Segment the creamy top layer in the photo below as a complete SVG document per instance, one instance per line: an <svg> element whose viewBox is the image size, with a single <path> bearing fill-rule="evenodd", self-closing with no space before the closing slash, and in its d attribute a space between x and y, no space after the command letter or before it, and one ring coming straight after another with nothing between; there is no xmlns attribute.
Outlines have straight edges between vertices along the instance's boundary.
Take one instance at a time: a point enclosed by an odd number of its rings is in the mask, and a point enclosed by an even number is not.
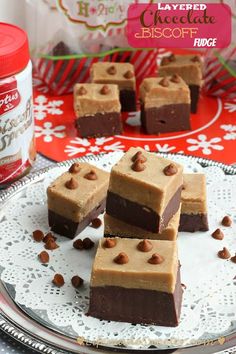
<svg viewBox="0 0 236 354"><path fill-rule="evenodd" d="M103 246L105 239L100 239L92 270L91 281L91 287L106 286L118 286L126 288L155 290L169 293L173 293L175 289L178 263L177 245L175 241L169 241L151 240L153 248L148 252L141 252L137 247L141 239L135 239L115 238L117 244L112 248L106 248ZM114 262L114 258L121 252L125 252L129 259L128 263L124 264L118 264ZM164 261L160 264L150 264L148 261L154 253L157 253L163 257Z"/></svg>
<svg viewBox="0 0 236 354"><path fill-rule="evenodd" d="M175 60L174 61L170 61L166 63L164 58L163 58L158 72L160 76L164 76L168 75L177 74L181 76L188 85L193 84L197 85L202 86L203 81L203 77L202 73L203 69L203 65L202 61L198 55L199 61L192 61L192 59L197 56L195 55L176 55L174 56Z"/></svg>
<svg viewBox="0 0 236 354"><path fill-rule="evenodd" d="M168 85L166 88L159 83L163 80L163 77L149 78L145 78L142 83L140 87L140 99L144 104L145 108L160 107L164 105L175 104L182 104L180 103L190 104L190 92L188 87L184 80L179 76L179 82L175 82L171 81L171 76L167 76L166 78L168 81Z"/></svg>
<svg viewBox="0 0 236 354"><path fill-rule="evenodd" d="M206 178L204 174L184 174L183 177L184 181L183 188L181 195L181 199L182 203L181 213L191 213L195 214L202 213L207 213L207 209L206 186Z"/></svg>
<svg viewBox="0 0 236 354"><path fill-rule="evenodd" d="M141 148L137 148L131 147L125 154L117 164L113 166L110 179L109 187L109 191L129 200L150 208L161 216L170 200L183 183L183 178L182 176L183 168L179 163L174 163L177 168L177 173L171 176L166 176L163 171L166 166L171 165L172 161L161 157L154 153L147 152ZM143 155L147 160L144 162L145 168L143 171L137 172L132 169L132 163L133 165L132 157L139 151L141 151Z"/></svg>
<svg viewBox="0 0 236 354"><path fill-rule="evenodd" d="M130 238L144 238L156 240L176 240L178 233L179 222L180 216L180 207L178 211L172 218L167 226L161 233L153 233L142 229L133 225L128 224L111 216L107 214L104 215L104 234Z"/></svg>
<svg viewBox="0 0 236 354"><path fill-rule="evenodd" d="M78 173L65 172L54 181L47 189L48 203L48 208L58 214L76 222L80 222L87 214L100 204L101 201L106 198L106 196L109 180L109 173L99 169L96 167L87 163L80 163L81 169ZM68 189L65 184L73 177L79 185L76 189ZM97 178L96 180L90 180L83 177L92 170L96 172Z"/></svg>
<svg viewBox="0 0 236 354"><path fill-rule="evenodd" d="M117 84L118 85L120 90L123 89L130 89L135 90L136 88L136 83L134 71L134 67L133 65L129 63L97 62L92 65L91 72L90 71L91 75L92 82L99 83ZM109 71L112 72L111 67L112 67L116 68L114 69L115 73L111 74L110 75ZM129 75L133 77L130 77L127 74L127 72L130 72L134 75Z"/></svg>
<svg viewBox="0 0 236 354"><path fill-rule="evenodd" d="M106 85L107 87L106 93L101 93L104 86L105 85L101 84L83 83L85 84L76 84L74 87L74 109L77 117L82 117L88 115L93 115L99 113L120 112L121 108L119 98L119 93L118 86L112 84Z"/></svg>

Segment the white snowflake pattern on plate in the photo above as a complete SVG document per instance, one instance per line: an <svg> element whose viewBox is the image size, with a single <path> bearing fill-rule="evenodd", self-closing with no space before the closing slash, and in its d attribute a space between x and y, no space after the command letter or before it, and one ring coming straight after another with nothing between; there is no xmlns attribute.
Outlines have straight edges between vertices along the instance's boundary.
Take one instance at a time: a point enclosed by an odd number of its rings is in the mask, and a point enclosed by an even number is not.
<svg viewBox="0 0 236 354"><path fill-rule="evenodd" d="M224 104L224 108L227 110L228 110L229 113L234 113L236 110L236 99L235 99L231 102L227 102Z"/></svg>
<svg viewBox="0 0 236 354"><path fill-rule="evenodd" d="M212 149L220 151L224 149L224 146L217 144L222 141L222 139L218 137L211 138L210 140L207 140L207 136L203 134L201 134L196 137L199 139L193 139L191 138L186 140L187 142L188 143L193 145L187 147L187 150L190 151L195 151L199 149L203 151L201 152L205 155L209 155L212 153Z"/></svg>
<svg viewBox="0 0 236 354"><path fill-rule="evenodd" d="M220 128L225 131L228 133L226 134L225 134L223 138L226 140L236 140L236 125L229 124L227 125L221 125Z"/></svg>
<svg viewBox="0 0 236 354"><path fill-rule="evenodd" d="M35 136L38 138L42 136L43 136L43 140L48 143L52 142L54 137L63 139L66 135L65 130L65 126L61 125L62 126L55 126L54 128L51 122L45 122L43 125L43 127L39 126L35 126Z"/></svg>
<svg viewBox="0 0 236 354"><path fill-rule="evenodd" d="M36 120L43 120L46 116L47 118L47 114L55 115L59 115L63 114L63 109L62 111L59 107L65 102L62 100L53 100L49 101L47 97L43 95L40 95L36 97L34 101L34 115Z"/></svg>

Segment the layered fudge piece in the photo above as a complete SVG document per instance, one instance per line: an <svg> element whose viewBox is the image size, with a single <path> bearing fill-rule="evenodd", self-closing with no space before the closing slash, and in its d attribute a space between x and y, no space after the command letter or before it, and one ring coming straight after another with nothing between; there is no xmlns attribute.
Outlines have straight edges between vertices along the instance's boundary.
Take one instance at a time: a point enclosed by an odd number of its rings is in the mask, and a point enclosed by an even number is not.
<svg viewBox="0 0 236 354"><path fill-rule="evenodd" d="M96 137L113 135L122 133L122 128L121 113L120 115L121 108L119 100L119 93L118 86L110 84L106 85L88 83L90 84L76 84L74 88L74 108L77 119L77 126L82 137Z"/></svg>
<svg viewBox="0 0 236 354"><path fill-rule="evenodd" d="M201 174L183 174L184 181L183 188L181 197L182 203L180 219L179 231L193 232L198 231L208 231L207 203L206 192L206 179L205 175Z"/></svg>
<svg viewBox="0 0 236 354"><path fill-rule="evenodd" d="M99 169L87 163L75 163L70 167L68 171L59 176L47 189L48 207L48 213L49 225L52 230L61 235L72 238L79 233L94 219L105 210L106 195L109 182L109 173Z"/></svg>
<svg viewBox="0 0 236 354"><path fill-rule="evenodd" d="M90 285L90 301L88 314L101 319L134 323L162 325L163 326L178 326L182 299L182 291L177 250L177 245L175 241L148 240L117 238L110 239L101 239L99 243L92 270Z"/></svg>
<svg viewBox="0 0 236 354"><path fill-rule="evenodd" d="M147 134L155 134L185 130L191 129L190 122L190 94L188 86L180 76L175 74L171 76L155 78L145 78L140 87L141 115L141 124Z"/></svg>
<svg viewBox="0 0 236 354"><path fill-rule="evenodd" d="M167 226L161 233L156 233L150 232L141 228L128 224L125 222L117 219L107 214L104 215L104 237L117 237L134 238L143 239L144 237L148 239L159 240L168 240L172 241L177 239L179 225L180 215L180 207L176 214L172 217Z"/></svg>
<svg viewBox="0 0 236 354"><path fill-rule="evenodd" d="M133 65L129 63L117 63L103 62L93 63L91 70L91 76L92 82L96 83L109 84L115 84L119 87L121 107L122 111L136 111L136 83L134 69Z"/></svg>
<svg viewBox="0 0 236 354"><path fill-rule="evenodd" d="M107 198L107 205L106 210L107 214L117 219L129 224L154 233L161 233L167 226L170 220L177 212L180 206L180 199L183 181L182 173L183 169L182 166L169 160L152 153L148 153L144 149L131 147L125 154L117 164L113 166L111 173Z"/></svg>
<svg viewBox="0 0 236 354"><path fill-rule="evenodd" d="M177 74L182 77L189 87L190 88L191 102L191 112L196 114L197 109L200 91L203 83L203 64L200 55L173 55L173 54L168 57L164 57L161 62L159 69L159 75L162 76Z"/></svg>

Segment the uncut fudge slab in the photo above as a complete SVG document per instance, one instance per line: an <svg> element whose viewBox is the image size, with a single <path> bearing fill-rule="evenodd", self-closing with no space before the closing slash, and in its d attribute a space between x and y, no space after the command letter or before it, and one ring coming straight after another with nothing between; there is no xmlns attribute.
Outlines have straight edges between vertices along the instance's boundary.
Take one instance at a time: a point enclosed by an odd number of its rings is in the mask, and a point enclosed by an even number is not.
<svg viewBox="0 0 236 354"><path fill-rule="evenodd" d="M47 189L48 207L48 213L49 225L53 231L61 235L71 238L82 231L94 219L105 210L106 195L109 181L109 173L99 169L87 163L80 163L78 164L73 164L69 170L57 178Z"/></svg>
<svg viewBox="0 0 236 354"><path fill-rule="evenodd" d="M147 134L156 134L168 132L172 132L186 130L191 130L190 121L190 92L188 86L181 77L177 75L172 76L153 78L145 78L140 87L141 115L141 124Z"/></svg>
<svg viewBox="0 0 236 354"><path fill-rule="evenodd" d="M136 111L136 83L133 64L127 63L121 63L99 62L93 64L91 70L91 76L92 82L98 83L109 84L117 84L119 88L120 93L120 97L121 107L122 111Z"/></svg>
<svg viewBox="0 0 236 354"><path fill-rule="evenodd" d="M104 215L104 237L114 237L137 238L143 239L144 237L148 239L159 240L168 240L172 241L177 239L179 225L180 215L180 207L176 214L172 217L167 226L161 233L155 233L149 232L140 228L126 223L111 216L107 214Z"/></svg>
<svg viewBox="0 0 236 354"><path fill-rule="evenodd" d="M189 86L191 98L191 112L196 114L197 109L200 91L203 83L203 66L201 58L199 55L171 55L171 56L163 58L160 65L158 72L160 76L165 76L170 75L177 74L182 77L188 86Z"/></svg>
<svg viewBox="0 0 236 354"><path fill-rule="evenodd" d="M107 197L106 214L132 225L154 233L161 233L167 226L170 220L180 207L180 199L183 181L182 173L183 169L182 166L167 159L165 159L153 153L149 153L142 149L131 147L125 154L117 164L112 167ZM164 173L172 172L173 168L175 170L173 174L167 175Z"/></svg>
<svg viewBox="0 0 236 354"><path fill-rule="evenodd" d="M101 239L99 243L92 270L90 285L90 299L88 315L102 319L107 320L146 324L153 324L165 326L177 326L179 321L183 291L181 285L177 249L177 245L175 241L146 240L118 238L111 239Z"/></svg>
<svg viewBox="0 0 236 354"><path fill-rule="evenodd" d="M193 232L198 231L207 231L208 229L207 203L206 192L206 179L205 175L201 174L184 174L183 177L184 181L183 188L181 196L182 205L181 210L180 220L179 231Z"/></svg>
<svg viewBox="0 0 236 354"><path fill-rule="evenodd" d="M74 108L77 119L76 124L82 137L93 137L108 136L122 133L121 108L119 100L119 93L117 85L108 85L87 83L89 84L76 84L74 87Z"/></svg>

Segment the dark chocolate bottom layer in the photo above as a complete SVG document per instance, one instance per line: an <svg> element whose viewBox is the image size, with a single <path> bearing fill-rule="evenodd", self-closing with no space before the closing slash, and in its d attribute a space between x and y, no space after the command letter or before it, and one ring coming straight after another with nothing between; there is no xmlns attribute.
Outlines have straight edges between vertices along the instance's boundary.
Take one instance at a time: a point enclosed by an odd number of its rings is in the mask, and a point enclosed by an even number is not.
<svg viewBox="0 0 236 354"><path fill-rule="evenodd" d="M180 272L178 271L176 286L173 294L158 291L141 289L132 289L115 286L95 287L91 287L90 292L90 301L88 315L106 320L145 324L152 324L173 327L178 325L180 316L183 292L180 279Z"/></svg>
<svg viewBox="0 0 236 354"><path fill-rule="evenodd" d="M136 111L136 94L134 90L128 90L122 89L124 90L120 90L120 96L121 108L122 112L125 112Z"/></svg>
<svg viewBox="0 0 236 354"><path fill-rule="evenodd" d="M84 116L79 118L76 123L82 137L94 137L109 136L119 134L121 134L123 129L122 126L121 115L117 112L112 112L108 113L97 113L94 115L88 116Z"/></svg>
<svg viewBox="0 0 236 354"><path fill-rule="evenodd" d="M196 113L197 111L198 103L200 92L200 87L197 85L189 85L191 101L191 113Z"/></svg>
<svg viewBox="0 0 236 354"><path fill-rule="evenodd" d="M191 130L190 121L190 104L171 104L169 105L164 105L161 107L156 108L156 107L144 109L142 106L141 117L141 122L142 126L147 134L156 134L168 132L173 132L187 130Z"/></svg>
<svg viewBox="0 0 236 354"><path fill-rule="evenodd" d="M57 214L51 210L48 210L48 219L51 230L63 236L65 236L72 239L78 234L84 230L90 223L93 219L97 218L100 214L104 212L106 204L106 199L105 199L95 208L80 222L75 222L58 214Z"/></svg>
<svg viewBox="0 0 236 354"><path fill-rule="evenodd" d="M180 217L179 231L191 232L202 231L207 231L209 230L207 214L181 214Z"/></svg>
<svg viewBox="0 0 236 354"><path fill-rule="evenodd" d="M172 198L169 202L161 217L152 209L145 206L129 200L122 197L108 190L107 199L107 203L106 210L107 214L127 223L155 233L159 233L163 231L168 225L169 221L178 210L179 209L182 187L182 185L176 192Z"/></svg>

